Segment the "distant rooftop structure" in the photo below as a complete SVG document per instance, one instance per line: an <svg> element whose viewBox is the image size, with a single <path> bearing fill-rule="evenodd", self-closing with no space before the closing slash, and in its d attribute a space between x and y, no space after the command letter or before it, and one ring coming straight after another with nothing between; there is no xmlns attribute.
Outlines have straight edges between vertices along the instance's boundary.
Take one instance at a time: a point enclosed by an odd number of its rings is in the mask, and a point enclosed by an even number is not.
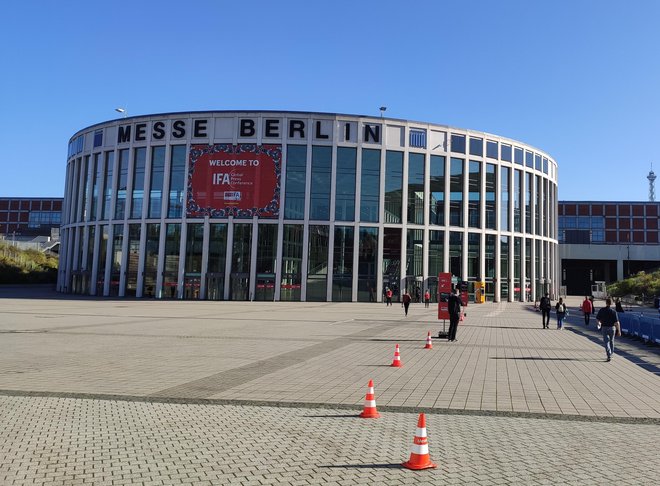
<svg viewBox="0 0 660 486"><path fill-rule="evenodd" d="M647 178L649 181L649 201L654 202L655 198L654 183L656 179L656 176L653 171L651 165L651 169L648 175L647 174Z"/></svg>

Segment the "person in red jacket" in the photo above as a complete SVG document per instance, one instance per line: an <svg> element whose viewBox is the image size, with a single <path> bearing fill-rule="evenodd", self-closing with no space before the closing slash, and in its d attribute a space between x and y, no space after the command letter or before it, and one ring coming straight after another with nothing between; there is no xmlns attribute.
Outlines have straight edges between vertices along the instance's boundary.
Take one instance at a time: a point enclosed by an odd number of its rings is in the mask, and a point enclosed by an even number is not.
<svg viewBox="0 0 660 486"><path fill-rule="evenodd" d="M584 314L584 318L585 326L589 326L590 316L593 312L593 307L591 302L588 297L585 296L585 298L582 304L581 309L582 310Z"/></svg>

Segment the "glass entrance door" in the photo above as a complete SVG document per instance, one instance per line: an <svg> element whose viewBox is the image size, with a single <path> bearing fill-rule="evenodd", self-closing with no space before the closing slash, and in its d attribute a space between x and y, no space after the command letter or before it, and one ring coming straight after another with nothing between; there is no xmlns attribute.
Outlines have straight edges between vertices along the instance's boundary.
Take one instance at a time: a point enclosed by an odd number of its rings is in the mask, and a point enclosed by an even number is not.
<svg viewBox="0 0 660 486"><path fill-rule="evenodd" d="M206 286L207 297L206 295L207 300L224 300L224 274L218 273L208 273L206 277L207 287Z"/></svg>
<svg viewBox="0 0 660 486"><path fill-rule="evenodd" d="M230 294L229 299L236 301L246 301L250 300L249 291L250 283L249 278L249 274L245 273L231 273L231 279Z"/></svg>
<svg viewBox="0 0 660 486"><path fill-rule="evenodd" d="M184 299L200 299L201 276L198 272L197 274L186 274L184 278Z"/></svg>
<svg viewBox="0 0 660 486"><path fill-rule="evenodd" d="M255 292L255 300L260 301L274 301L275 279L275 274L260 274L257 276L257 280Z"/></svg>

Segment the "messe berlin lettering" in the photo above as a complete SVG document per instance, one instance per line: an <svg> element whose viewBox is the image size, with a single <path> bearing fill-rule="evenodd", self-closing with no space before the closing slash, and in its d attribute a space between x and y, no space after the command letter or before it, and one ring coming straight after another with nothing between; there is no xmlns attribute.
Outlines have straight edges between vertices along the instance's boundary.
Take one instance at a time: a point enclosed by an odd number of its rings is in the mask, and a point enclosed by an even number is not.
<svg viewBox="0 0 660 486"><path fill-rule="evenodd" d="M209 138L213 136L209 129L212 119L194 119L189 127L190 120L177 119L165 121L143 122L118 126L117 143L126 143L147 141L150 135L151 140L166 140L168 133L172 139L181 140L187 138L190 127L192 138ZM261 135L262 139L280 139L286 136L290 139L305 139L311 135L318 140L333 140L332 120L317 120L287 119L285 123L282 119L263 119ZM259 119L247 118L238 118L236 128L236 135L240 138L248 138L252 139L257 138ZM362 123L361 128L362 142L381 144L381 124ZM353 140L352 126L357 126L355 122L338 122L337 134L345 140ZM233 134L223 134L221 138L229 136L233 137Z"/></svg>

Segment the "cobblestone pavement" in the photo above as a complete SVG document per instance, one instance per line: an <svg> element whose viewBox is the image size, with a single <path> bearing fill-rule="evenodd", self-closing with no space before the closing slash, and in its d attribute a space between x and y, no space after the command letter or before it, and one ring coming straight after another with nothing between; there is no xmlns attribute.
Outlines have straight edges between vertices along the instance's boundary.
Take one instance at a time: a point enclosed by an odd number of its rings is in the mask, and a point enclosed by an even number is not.
<svg viewBox="0 0 660 486"><path fill-rule="evenodd" d="M484 484L656 484L660 470L657 465L658 426L517 418L432 414L427 416L430 454L439 469L419 471L403 470L398 464L408 459L417 420L414 413L383 413L381 419L360 419L350 410L157 403L104 400L0 396L0 448L0 483L5 484L233 484L250 485L271 484Z"/></svg>
<svg viewBox="0 0 660 486"><path fill-rule="evenodd" d="M660 354L657 349L625 338L616 341L617 357L607 364L598 332L583 325L581 316L573 312L564 331L540 329L540 316L528 305L511 303L468 306L468 320L459 328L457 344L434 339L432 350L423 349L427 331L438 332L435 310L414 304L407 319L400 307L369 304L204 302L71 299L46 293L38 298L3 297L0 288L0 484L402 484L410 482L434 484L658 484L660 470L657 454L660 434ZM427 412L430 452L439 469L415 472L398 467L407 459L419 412ZM358 419L368 380L374 379L381 420ZM396 342L400 344L404 368L390 368Z"/></svg>

